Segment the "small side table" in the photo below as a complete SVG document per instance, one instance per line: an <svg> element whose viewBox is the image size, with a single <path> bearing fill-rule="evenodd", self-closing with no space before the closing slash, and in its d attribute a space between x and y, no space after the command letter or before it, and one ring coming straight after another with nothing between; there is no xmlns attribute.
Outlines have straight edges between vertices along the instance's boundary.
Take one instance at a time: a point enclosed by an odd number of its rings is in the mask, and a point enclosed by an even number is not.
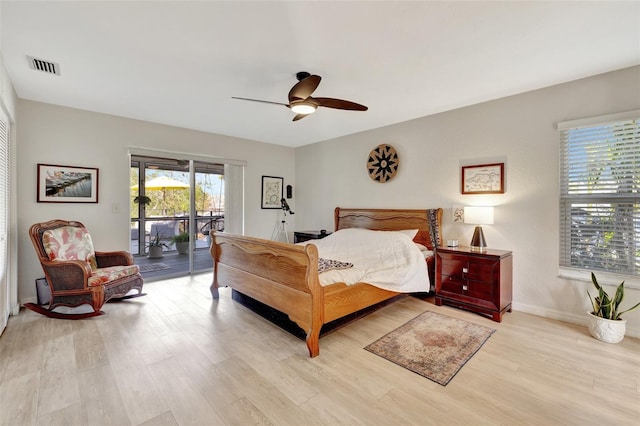
<svg viewBox="0 0 640 426"><path fill-rule="evenodd" d="M511 312L512 296L512 251L489 249L479 252L466 247L449 248L439 247L436 250L436 291L435 304L439 306L445 304L461 308L489 316L496 322L501 322L504 312Z"/></svg>
<svg viewBox="0 0 640 426"><path fill-rule="evenodd" d="M315 240L324 238L332 233L327 231L294 231L294 243L298 243L310 240Z"/></svg>

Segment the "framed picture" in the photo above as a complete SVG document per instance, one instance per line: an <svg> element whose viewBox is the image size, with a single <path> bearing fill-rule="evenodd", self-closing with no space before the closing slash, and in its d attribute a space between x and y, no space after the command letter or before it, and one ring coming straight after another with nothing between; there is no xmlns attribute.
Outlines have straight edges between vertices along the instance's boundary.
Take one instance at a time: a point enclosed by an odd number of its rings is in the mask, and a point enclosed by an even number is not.
<svg viewBox="0 0 640 426"><path fill-rule="evenodd" d="M284 179L280 177L262 176L262 184L261 209L281 209L281 200L283 197L283 183Z"/></svg>
<svg viewBox="0 0 640 426"><path fill-rule="evenodd" d="M463 223L464 221L464 206L460 205L452 205L452 222L457 223Z"/></svg>
<svg viewBox="0 0 640 426"><path fill-rule="evenodd" d="M495 194L504 193L504 163L497 163L493 164L489 164L469 166L463 166L461 179L462 185L462 194Z"/></svg>
<svg viewBox="0 0 640 426"><path fill-rule="evenodd" d="M46 164L37 164L37 202L70 203L98 203L98 168L92 168L54 165Z"/></svg>

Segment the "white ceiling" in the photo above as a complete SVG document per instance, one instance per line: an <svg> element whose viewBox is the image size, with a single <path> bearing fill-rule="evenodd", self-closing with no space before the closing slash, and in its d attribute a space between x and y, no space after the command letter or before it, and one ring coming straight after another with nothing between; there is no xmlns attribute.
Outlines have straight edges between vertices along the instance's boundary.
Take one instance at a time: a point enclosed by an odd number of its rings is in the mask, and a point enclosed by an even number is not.
<svg viewBox="0 0 640 426"><path fill-rule="evenodd" d="M640 1L613 2L510 2L288 1L229 2L107 1L0 1L2 55L7 72L21 98L294 147L349 134L626 67L640 64ZM230 99L237 96L285 103L297 71L305 70L324 78L313 96L342 98L369 106L367 113L323 108L303 120L292 122L294 113L285 107ZM29 69L27 55L60 64L60 77Z"/></svg>

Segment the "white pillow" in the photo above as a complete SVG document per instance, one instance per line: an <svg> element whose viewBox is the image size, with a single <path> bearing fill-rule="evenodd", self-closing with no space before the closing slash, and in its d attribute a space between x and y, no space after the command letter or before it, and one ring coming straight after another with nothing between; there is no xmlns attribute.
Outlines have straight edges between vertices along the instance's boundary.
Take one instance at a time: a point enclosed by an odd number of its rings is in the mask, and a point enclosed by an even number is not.
<svg viewBox="0 0 640 426"><path fill-rule="evenodd" d="M393 231L402 233L406 235L411 239L413 240L413 238L417 235L418 229L408 229L410 230L405 230Z"/></svg>
<svg viewBox="0 0 640 426"><path fill-rule="evenodd" d="M427 247L422 244L418 243L414 243L420 251L430 251Z"/></svg>
<svg viewBox="0 0 640 426"><path fill-rule="evenodd" d="M434 254L432 250L430 250L425 246L419 243L414 243L417 248L419 249L426 259L430 257Z"/></svg>

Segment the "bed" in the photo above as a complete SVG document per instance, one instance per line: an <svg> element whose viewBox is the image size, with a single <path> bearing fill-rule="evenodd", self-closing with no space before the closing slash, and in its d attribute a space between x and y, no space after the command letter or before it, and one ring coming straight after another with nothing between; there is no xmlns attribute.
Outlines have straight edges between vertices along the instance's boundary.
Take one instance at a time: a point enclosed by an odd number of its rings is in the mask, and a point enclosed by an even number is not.
<svg viewBox="0 0 640 426"><path fill-rule="evenodd" d="M318 271L319 256L316 244L297 245L262 239L215 232L212 236L211 253L214 263L214 273L211 292L214 299L219 298L218 287L226 286L284 313L306 333L306 344L311 357L319 356L319 339L321 327L327 323L397 296L399 292L386 290L363 282L349 285L339 282L321 286ZM335 229L362 228L381 231L418 230L412 241L433 250L441 243L442 209L417 210L381 209L358 209L337 207L334 213ZM434 256L426 258L430 281L433 286Z"/></svg>

